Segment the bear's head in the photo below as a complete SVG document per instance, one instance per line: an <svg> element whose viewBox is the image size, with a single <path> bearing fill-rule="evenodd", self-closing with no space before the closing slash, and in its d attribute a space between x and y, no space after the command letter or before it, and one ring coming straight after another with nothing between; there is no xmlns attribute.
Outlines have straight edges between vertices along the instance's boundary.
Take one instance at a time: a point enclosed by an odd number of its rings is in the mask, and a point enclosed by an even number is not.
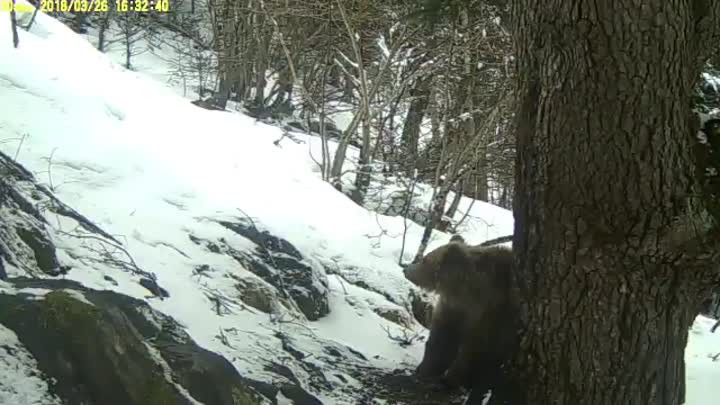
<svg viewBox="0 0 720 405"><path fill-rule="evenodd" d="M414 284L426 290L436 292L442 293L452 286L463 285L462 280L466 279L469 273L471 273L474 266L470 252L470 247L466 245L464 239L458 235L454 235L447 244L437 248L426 255L419 262L408 265L404 270L405 277Z"/></svg>

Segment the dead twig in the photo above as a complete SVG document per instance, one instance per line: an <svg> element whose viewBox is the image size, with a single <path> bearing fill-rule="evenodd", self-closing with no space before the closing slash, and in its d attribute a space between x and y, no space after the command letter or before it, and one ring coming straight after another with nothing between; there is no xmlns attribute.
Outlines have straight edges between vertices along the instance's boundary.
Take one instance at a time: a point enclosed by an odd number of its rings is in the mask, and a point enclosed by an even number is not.
<svg viewBox="0 0 720 405"><path fill-rule="evenodd" d="M397 335L393 334L387 326L380 326L386 333L389 339L398 343L402 347L407 347L422 339L422 333L415 331L411 331L403 328L402 335Z"/></svg>
<svg viewBox="0 0 720 405"><path fill-rule="evenodd" d="M102 250L92 248L88 245L84 246L88 249L102 255L108 263L118 265L129 270L133 273L149 278L153 281L158 280L154 273L143 270L135 261L131 254L119 243L115 244L99 236L91 234L87 234L73 233L60 230L56 230L59 234L73 238L84 240L93 240L99 242ZM114 256L115 252L108 250L107 246L121 252L127 257L128 261L117 260Z"/></svg>
<svg viewBox="0 0 720 405"><path fill-rule="evenodd" d="M230 343L222 328L219 328L219 334L215 336L222 344L232 349L234 349L234 348Z"/></svg>
<svg viewBox="0 0 720 405"><path fill-rule="evenodd" d="M29 135L26 133L24 133L20 139L20 143L19 143L18 147L14 156L14 160L17 161L20 151L23 145L25 138Z"/></svg>

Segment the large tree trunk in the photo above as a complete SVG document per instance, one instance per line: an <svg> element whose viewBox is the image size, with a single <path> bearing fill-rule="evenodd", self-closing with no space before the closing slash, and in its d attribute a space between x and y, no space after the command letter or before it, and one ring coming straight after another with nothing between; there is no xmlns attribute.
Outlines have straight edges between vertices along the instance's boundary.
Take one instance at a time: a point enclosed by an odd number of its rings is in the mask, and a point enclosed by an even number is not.
<svg viewBox="0 0 720 405"><path fill-rule="evenodd" d="M704 245L705 238L689 244L689 233L678 234L678 219L686 217L694 180L690 153L693 136L689 98L702 65L704 48L714 41L720 2L677 0L618 1L562 0L548 1L512 0L512 10L518 72L517 150L514 249L518 256L518 291L522 329L521 348L511 365L511 375L517 385L512 403L539 405L573 404L612 405L678 405L684 402L684 350L687 340L687 331L712 280L717 277L718 249ZM687 246L700 246L691 252Z"/></svg>

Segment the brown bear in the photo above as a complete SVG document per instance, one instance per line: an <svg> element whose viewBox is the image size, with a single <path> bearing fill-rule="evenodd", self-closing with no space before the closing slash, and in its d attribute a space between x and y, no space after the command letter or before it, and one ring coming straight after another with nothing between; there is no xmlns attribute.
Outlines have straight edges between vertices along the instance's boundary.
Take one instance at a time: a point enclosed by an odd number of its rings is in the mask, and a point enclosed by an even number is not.
<svg viewBox="0 0 720 405"><path fill-rule="evenodd" d="M517 305L512 293L513 273L513 255L511 249L499 246L470 246L458 235L454 235L449 243L430 252L420 261L406 267L404 271L406 278L419 287L439 294L439 300L433 311L429 336L422 361L415 372L422 378L440 378L448 384L485 391L498 383L501 365L516 345L516 325Z"/></svg>

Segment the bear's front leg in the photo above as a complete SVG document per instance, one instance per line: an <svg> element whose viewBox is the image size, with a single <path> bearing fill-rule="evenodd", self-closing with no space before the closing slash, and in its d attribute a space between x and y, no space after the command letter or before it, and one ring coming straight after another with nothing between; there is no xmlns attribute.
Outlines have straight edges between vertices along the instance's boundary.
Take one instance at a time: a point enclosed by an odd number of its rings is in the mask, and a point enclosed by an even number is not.
<svg viewBox="0 0 720 405"><path fill-rule="evenodd" d="M421 378L440 378L457 357L461 333L462 315L458 312L442 308L441 303L433 315L429 338L426 344L423 359L416 371L416 375Z"/></svg>

